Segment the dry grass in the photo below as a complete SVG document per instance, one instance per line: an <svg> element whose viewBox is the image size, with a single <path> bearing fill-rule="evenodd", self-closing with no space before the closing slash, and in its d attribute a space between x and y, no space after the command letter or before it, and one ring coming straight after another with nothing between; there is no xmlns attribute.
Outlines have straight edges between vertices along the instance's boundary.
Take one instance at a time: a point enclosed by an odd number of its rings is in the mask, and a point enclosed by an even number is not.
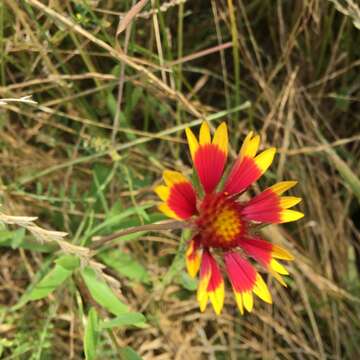
<svg viewBox="0 0 360 360"><path fill-rule="evenodd" d="M360 354L360 229L360 173L357 161L360 155L359 75L360 55L359 8L353 1L246 1L242 0L202 1L145 1L131 12L127 12L136 1L71 1L5 0L0 3L0 145L2 214L37 217L40 228L47 233L66 232L68 248L44 242L8 222L0 231L0 357L7 359L83 359L83 341L90 306L94 307L102 320L108 318L111 311L99 305L87 285L81 269L90 264L119 299L147 317L147 328L115 327L103 330L98 341L98 358L132 358L123 351L129 345L144 359L356 359ZM153 206L156 200L152 189L166 166L190 173L183 130L187 125L196 126L205 118L212 122L229 121L232 148L236 150L247 132L252 128L261 134L264 145L278 146L279 154L269 174L260 181L261 188L280 179L299 179L296 193L305 198L301 206L307 217L295 224L264 228L264 234L272 241L285 244L296 256L286 290L269 279L274 301L273 307L257 302L253 313L240 317L231 295L226 296L224 314L217 318L209 308L203 315L199 312L190 280L184 275L179 247L180 231L132 234L105 246L74 270L59 288L38 301L23 301L64 252L70 254L89 250L93 236L107 235L125 228L162 219ZM126 260L140 276L124 273ZM111 256L118 252L122 254L115 266Z"/></svg>

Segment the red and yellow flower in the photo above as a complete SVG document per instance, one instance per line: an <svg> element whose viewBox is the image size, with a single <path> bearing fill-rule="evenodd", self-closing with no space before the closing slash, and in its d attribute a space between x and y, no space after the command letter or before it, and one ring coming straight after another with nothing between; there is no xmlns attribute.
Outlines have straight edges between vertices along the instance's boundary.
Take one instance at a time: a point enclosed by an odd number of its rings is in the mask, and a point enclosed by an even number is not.
<svg viewBox="0 0 360 360"><path fill-rule="evenodd" d="M303 213L288 209L301 201L299 197L281 196L285 191L296 185L296 181L286 181L275 184L248 201L240 201L240 197L248 187L262 176L272 163L276 149L270 148L257 154L261 137L250 132L245 139L238 156L231 168L226 179L222 180L228 155L228 136L226 123L222 123L216 130L212 139L208 124L204 121L200 127L199 141L190 129L185 129L193 163L202 189L197 192L191 181L179 172L166 170L163 175L165 185L158 186L155 191L163 202L158 208L169 217L187 222L194 232L186 253L186 264L190 276L195 277L200 270L197 298L201 311L205 311L209 299L217 315L221 312L224 302L224 280L214 254L216 250L223 254L225 269L233 289L239 310L243 315L244 309L250 312L253 307L253 293L268 303L272 302L271 295L262 277L247 257L251 257L277 279L282 285L287 286L281 275L288 275L287 269L277 260L293 260L293 256L288 251L261 238L253 232L254 224L265 223L278 224L297 220L303 217Z"/></svg>

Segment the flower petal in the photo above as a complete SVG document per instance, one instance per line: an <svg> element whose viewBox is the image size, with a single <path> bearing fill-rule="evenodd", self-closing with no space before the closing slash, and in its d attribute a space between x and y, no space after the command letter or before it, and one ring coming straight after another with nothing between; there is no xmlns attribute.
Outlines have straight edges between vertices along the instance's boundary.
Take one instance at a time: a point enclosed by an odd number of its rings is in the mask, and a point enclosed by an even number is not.
<svg viewBox="0 0 360 360"><path fill-rule="evenodd" d="M253 296L251 291L246 291L242 293L242 299L244 307L248 312L251 312L253 308Z"/></svg>
<svg viewBox="0 0 360 360"><path fill-rule="evenodd" d="M211 193L215 188L218 184L222 176L226 161L227 157L225 153L216 145L212 144L208 144L199 147L194 157L194 165L196 169L200 181L206 193Z"/></svg>
<svg viewBox="0 0 360 360"><path fill-rule="evenodd" d="M253 137L253 132L250 132L246 137L243 143L239 153L239 156L241 159L246 156L251 158L255 157L256 154L258 150L260 142L260 138L258 134Z"/></svg>
<svg viewBox="0 0 360 360"><path fill-rule="evenodd" d="M285 196L280 198L280 207L283 209L287 209L296 205L302 201L303 200L299 197L287 196Z"/></svg>
<svg viewBox="0 0 360 360"><path fill-rule="evenodd" d="M236 301L241 314L244 312L244 308L250 312L253 307L253 292L263 300L271 304L272 301L271 296L265 283L260 275L258 274L253 266L239 254L234 252L229 252L225 254L225 262L226 268L235 296Z"/></svg>
<svg viewBox="0 0 360 360"><path fill-rule="evenodd" d="M274 245L264 240L257 237L253 238L244 238L239 241L239 245L247 254L253 258L263 266L284 286L286 286L286 284L280 275L287 275L289 274L285 267L277 261L275 259L289 260L290 261L295 259L288 251L277 245Z"/></svg>
<svg viewBox="0 0 360 360"><path fill-rule="evenodd" d="M184 182L188 182L188 180L184 175L179 172L170 170L165 170L163 173L163 178L167 186L171 187L171 186L175 184Z"/></svg>
<svg viewBox="0 0 360 360"><path fill-rule="evenodd" d="M245 139L241 148L238 159L236 160L225 184L224 191L231 195L243 192L246 188L259 179L272 163L276 150L275 148L270 148L262 152L255 157L257 151L259 146L260 138L257 134L254 138L251 131Z"/></svg>
<svg viewBox="0 0 360 360"><path fill-rule="evenodd" d="M260 169L256 165L254 159L246 156L245 157L237 159L234 164L227 179L224 187L224 191L231 195L243 192L249 186L258 179L261 175Z"/></svg>
<svg viewBox="0 0 360 360"><path fill-rule="evenodd" d="M163 175L164 180L167 186L161 185L155 188L157 195L166 203L159 205L159 208L164 214L170 217L178 219L187 219L196 213L196 194L190 181L185 176L178 172L166 170Z"/></svg>
<svg viewBox="0 0 360 360"><path fill-rule="evenodd" d="M208 251L204 251L202 258L200 270L200 275L198 287L197 292L197 299L199 303L201 313L205 310L208 300L209 296L208 291L207 292L209 282L211 277L211 273L212 267L210 261L210 256L211 256Z"/></svg>
<svg viewBox="0 0 360 360"><path fill-rule="evenodd" d="M296 221L304 217L304 214L302 212L291 210L283 210L281 214L281 223Z"/></svg>
<svg viewBox="0 0 360 360"><path fill-rule="evenodd" d="M205 120L200 127L199 141L200 145L204 145L212 143L211 142L211 140L210 129L208 124Z"/></svg>
<svg viewBox="0 0 360 360"><path fill-rule="evenodd" d="M242 210L242 216L248 220L249 220L267 223L281 223L281 214L280 197L274 192L270 189L267 189L253 198L245 204Z"/></svg>
<svg viewBox="0 0 360 360"><path fill-rule="evenodd" d="M226 154L228 153L228 136L227 127L225 121L218 126L218 127L215 132L212 143L213 144L218 146L218 148Z"/></svg>
<svg viewBox="0 0 360 360"><path fill-rule="evenodd" d="M194 156L199 146L198 142L195 136L191 130L189 129L191 128L186 128L185 130L189 147L192 159L194 160Z"/></svg>
<svg viewBox="0 0 360 360"><path fill-rule="evenodd" d="M224 301L224 281L218 266L214 258L210 254L211 272L211 277L207 289L209 296L211 302L215 312L218 316L220 314L223 307Z"/></svg>
<svg viewBox="0 0 360 360"><path fill-rule="evenodd" d="M257 273L256 279L255 286L253 290L254 293L265 302L269 303L270 305L272 302L272 297L270 292L269 291L268 287L259 273Z"/></svg>
<svg viewBox="0 0 360 360"><path fill-rule="evenodd" d="M297 184L297 181L282 181L284 182L280 182L273 185L268 189L270 189L278 195L282 195L284 192L293 187Z"/></svg>
<svg viewBox="0 0 360 360"><path fill-rule="evenodd" d="M215 260L208 250L204 250L202 258L200 272L200 277L197 294L197 299L199 303L201 312L205 310L209 297L216 314L219 315L223 307L224 301L224 281L218 266Z"/></svg>
<svg viewBox="0 0 360 360"><path fill-rule="evenodd" d="M214 138L211 144L210 130L207 123L203 121L200 131L200 142L197 141L191 130L187 129L186 132L193 162L201 183L206 193L211 193L215 189L219 182L223 173L227 157L227 139L228 141L226 124L222 123L215 132Z"/></svg>
<svg viewBox="0 0 360 360"><path fill-rule="evenodd" d="M277 245L273 244L271 244L272 246L272 257L283 260L293 261L295 259L293 255L283 248Z"/></svg>
<svg viewBox="0 0 360 360"><path fill-rule="evenodd" d="M177 215L176 215L174 211L172 211L166 203L162 203L158 205L158 209L165 215L168 217L173 218L178 220L182 219Z"/></svg>
<svg viewBox="0 0 360 360"><path fill-rule="evenodd" d="M281 197L280 195L288 188L294 185L294 182L283 182L275 185L265 190L245 204L242 210L242 216L248 220L249 220L267 223L280 223L298 220L304 215L299 212L287 209L295 205L301 201L301 198L297 197L287 196Z"/></svg>
<svg viewBox="0 0 360 360"><path fill-rule="evenodd" d="M282 275L289 275L289 273L284 266L274 259L271 259L270 266L274 271Z"/></svg>
<svg viewBox="0 0 360 360"><path fill-rule="evenodd" d="M170 192L170 188L168 186L160 185L161 186L157 186L154 190L157 195L158 195L161 200L166 202L168 200Z"/></svg>
<svg viewBox="0 0 360 360"><path fill-rule="evenodd" d="M199 270L201 261L201 251L199 248L199 242L198 242L196 237L190 241L186 252L186 264L189 275L194 279Z"/></svg>
<svg viewBox="0 0 360 360"><path fill-rule="evenodd" d="M267 149L262 152L254 158L255 162L257 166L260 170L261 171L261 175L267 170L272 163L276 152L276 148L272 147L272 148Z"/></svg>

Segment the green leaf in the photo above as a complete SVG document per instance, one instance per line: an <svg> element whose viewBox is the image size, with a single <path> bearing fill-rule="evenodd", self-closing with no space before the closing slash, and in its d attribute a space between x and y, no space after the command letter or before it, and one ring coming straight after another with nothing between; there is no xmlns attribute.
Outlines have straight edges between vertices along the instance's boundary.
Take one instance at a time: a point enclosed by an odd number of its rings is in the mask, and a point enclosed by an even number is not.
<svg viewBox="0 0 360 360"><path fill-rule="evenodd" d="M121 359L124 360L142 360L142 359L132 348L127 346L127 347L124 348L120 350Z"/></svg>
<svg viewBox="0 0 360 360"><path fill-rule="evenodd" d="M0 244L5 243L6 243L14 237L14 232L16 231L2 230L0 232Z"/></svg>
<svg viewBox="0 0 360 360"><path fill-rule="evenodd" d="M122 303L107 284L103 281L97 278L96 273L92 268L88 267L82 270L82 276L84 280L86 285L95 301L106 309L110 312L115 315L121 315L128 312L128 307L123 302Z"/></svg>
<svg viewBox="0 0 360 360"><path fill-rule="evenodd" d="M89 312L86 324L84 338L84 348L85 356L86 360L94 360L96 357L96 349L98 340L99 330L99 322L97 313L95 309L91 308Z"/></svg>
<svg viewBox="0 0 360 360"><path fill-rule="evenodd" d="M72 271L66 269L60 265L56 263L55 267L50 270L35 286L28 294L26 298L26 301L42 299L52 292L57 288L66 280L72 275Z"/></svg>
<svg viewBox="0 0 360 360"><path fill-rule="evenodd" d="M70 271L74 271L75 269L79 268L80 264L80 260L78 257L71 255L64 255L56 260L55 263L61 266L65 269Z"/></svg>
<svg viewBox="0 0 360 360"><path fill-rule="evenodd" d="M12 249L19 248L25 249L38 252L51 252L57 248L56 244L47 243L41 244L37 241L35 241L29 237L25 237L25 229L21 228L16 230L11 231L7 230L0 230L0 247L11 247Z"/></svg>
<svg viewBox="0 0 360 360"><path fill-rule="evenodd" d="M114 216L121 214L124 210L123 209L122 202L121 204L120 200L116 200L115 202L108 212L106 213L105 218L106 219L110 219Z"/></svg>
<svg viewBox="0 0 360 360"><path fill-rule="evenodd" d="M64 255L59 258L55 260L56 265L52 269L48 270L45 276L43 276L41 280L27 292L23 296L15 307L15 308L19 308L25 304L29 301L38 300L44 298L56 289L69 278L72 274L74 270L80 266L80 262L78 258L74 256L70 255Z"/></svg>
<svg viewBox="0 0 360 360"><path fill-rule="evenodd" d="M25 229L21 228L13 231L10 231L6 230L0 231L0 242L1 244L5 244L12 247L14 249L15 249L19 247L23 241L25 234Z"/></svg>
<svg viewBox="0 0 360 360"><path fill-rule="evenodd" d="M11 244L13 249L15 249L19 247L21 247L21 245L23 242L25 235L25 230L24 228L20 228L20 229L14 231L13 233L12 244Z"/></svg>
<svg viewBox="0 0 360 360"><path fill-rule="evenodd" d="M190 277L186 272L182 271L180 275L180 281L182 286L186 289L191 291L195 291L197 288L198 282L197 280Z"/></svg>
<svg viewBox="0 0 360 360"><path fill-rule="evenodd" d="M108 250L110 251L101 252L99 255L100 258L105 264L113 269L121 275L128 277L129 279L145 283L150 283L150 278L148 273L144 266L134 259L130 254L117 250Z"/></svg>
<svg viewBox="0 0 360 360"><path fill-rule="evenodd" d="M14 311L19 309L25 305L29 300L29 296L31 293L35 288L42 278L48 274L51 270L51 266L53 263L53 259L49 258L46 258L42 263L40 268L38 272L35 275L33 280L29 285L26 290L22 295L19 300L12 308Z"/></svg>
<svg viewBox="0 0 360 360"><path fill-rule="evenodd" d="M131 312L126 314L120 315L113 319L102 322L101 327L101 328L105 329L124 326L129 325L131 325L139 327L144 327L146 322L146 319L144 315L140 313L135 312Z"/></svg>

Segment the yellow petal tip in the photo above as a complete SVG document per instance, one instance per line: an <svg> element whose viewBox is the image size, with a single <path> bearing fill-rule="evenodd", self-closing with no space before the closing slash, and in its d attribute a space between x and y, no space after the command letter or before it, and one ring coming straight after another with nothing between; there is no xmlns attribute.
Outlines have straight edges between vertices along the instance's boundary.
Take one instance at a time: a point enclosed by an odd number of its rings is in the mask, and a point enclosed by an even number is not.
<svg viewBox="0 0 360 360"><path fill-rule="evenodd" d="M156 187L155 186L154 191L158 196L161 200L166 202L169 196L170 191L169 187L162 185L160 185Z"/></svg>
<svg viewBox="0 0 360 360"><path fill-rule="evenodd" d="M210 144L211 143L211 139L210 128L207 122L205 121L203 121L200 128L199 139L199 144L202 145Z"/></svg>
<svg viewBox="0 0 360 360"><path fill-rule="evenodd" d="M276 152L276 148L273 147L265 150L255 157L255 162L259 169L260 169L261 173L264 173L269 167L273 161Z"/></svg>
<svg viewBox="0 0 360 360"><path fill-rule="evenodd" d="M226 154L227 154L228 150L228 135L227 126L225 122L222 122L218 127L215 132L212 143L218 146L220 150Z"/></svg>
<svg viewBox="0 0 360 360"><path fill-rule="evenodd" d="M190 128L186 128L185 131L189 147L192 159L194 159L195 154L199 146L199 144L195 136L191 130Z"/></svg>
<svg viewBox="0 0 360 360"><path fill-rule="evenodd" d="M178 219L176 220L181 220L169 207L166 203L162 203L157 206L160 211L165 215L171 218Z"/></svg>
<svg viewBox="0 0 360 360"><path fill-rule="evenodd" d="M281 213L281 223L296 221L304 217L304 213L298 211L292 210L283 210Z"/></svg>

